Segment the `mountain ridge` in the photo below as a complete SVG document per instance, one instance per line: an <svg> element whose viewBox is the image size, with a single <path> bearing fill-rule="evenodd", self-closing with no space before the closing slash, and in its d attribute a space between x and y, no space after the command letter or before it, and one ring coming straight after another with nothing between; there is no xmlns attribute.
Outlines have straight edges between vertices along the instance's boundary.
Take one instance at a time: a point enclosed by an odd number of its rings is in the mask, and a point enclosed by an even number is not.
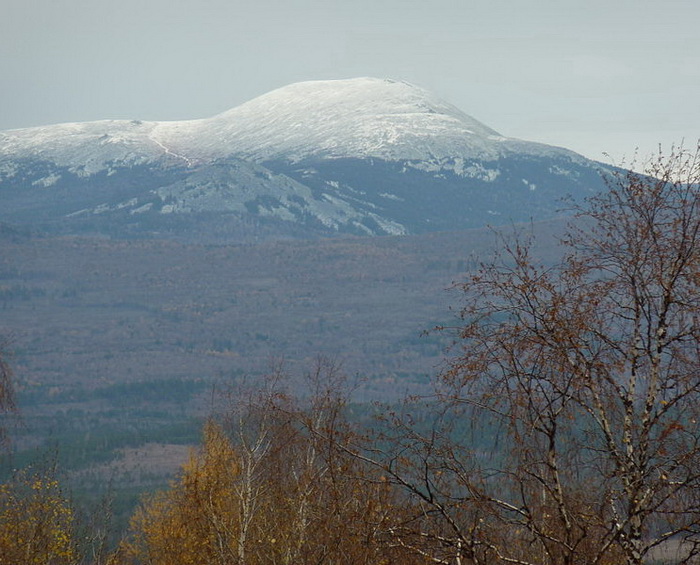
<svg viewBox="0 0 700 565"><path fill-rule="evenodd" d="M454 158L472 150L472 157L494 158L518 145L518 150L566 152L571 158L577 154L560 148L506 137L423 89L405 82L365 77L357 79L295 83L270 92L229 110L208 118L176 121L110 120L65 123L0 132L0 156L31 151L64 165L70 163L71 152L86 144L93 146L88 157L99 155L99 148L116 149L105 153L105 159L139 164L144 159L168 158L181 159L187 166L230 156L235 156L261 162L278 159L283 156L292 161L307 159L317 153L333 157L371 157L392 160L417 160ZM133 159L138 153L142 160Z"/></svg>
<svg viewBox="0 0 700 565"><path fill-rule="evenodd" d="M25 224L44 218L42 229L84 230L86 224L119 237L139 233L172 236L181 228L195 238L198 229L207 237L229 239L237 230L228 224L254 222L268 238L307 231L309 236L348 234L363 235L393 235L551 217L558 212L557 199L568 193L580 198L601 189L600 165L568 150L504 136L427 91L403 81L367 78L297 83L273 91L211 118L171 122L112 120L38 127L0 132L0 197L9 205L0 220ZM215 236L207 222L218 225Z"/></svg>

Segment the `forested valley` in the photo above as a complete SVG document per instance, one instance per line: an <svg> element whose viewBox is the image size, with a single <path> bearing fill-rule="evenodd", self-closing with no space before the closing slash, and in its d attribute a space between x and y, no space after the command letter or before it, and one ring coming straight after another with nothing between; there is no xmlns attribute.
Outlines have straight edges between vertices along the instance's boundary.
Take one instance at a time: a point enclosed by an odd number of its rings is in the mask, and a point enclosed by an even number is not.
<svg viewBox="0 0 700 565"><path fill-rule="evenodd" d="M536 229L494 234L499 250L491 256L462 257L463 279L456 282L456 316L435 320L428 341L433 362L448 347L428 378L417 378L406 395L398 374L427 372L427 365L411 373L411 340L404 341L400 361L390 367L391 378L371 386L350 363L350 371L327 356L303 355L289 366L281 361L262 375L247 378L246 371L216 383L187 380L174 369L156 387L133 381L92 386L92 394L108 398L122 385L145 404L157 398L164 413L181 397L201 396L198 409L180 420L182 466L166 486L142 495L126 523L115 521L114 500L106 483L103 498L80 505L62 481L61 445L32 464L1 454L11 467L0 487L0 564L315 564L587 564L698 563L700 551L700 153L680 149L651 160L644 174L628 172L609 178L609 188L579 208L561 237L561 250L555 262L538 248ZM19 399L33 391L19 389L7 342L0 366L0 403L4 435L21 434ZM235 349L219 326L203 326L218 366L225 366ZM175 325L190 311L169 312L161 303L157 314ZM151 363L176 368L179 359L161 352ZM309 327L344 321L329 314L328 320L308 320ZM64 402L75 391L44 390ZM380 355L380 350L353 351L353 355ZM188 303L198 317L206 305ZM294 340L295 326L284 330L285 339ZM109 332L128 332L129 325L110 327ZM133 306L124 316L142 319ZM252 344L267 340L242 333ZM94 371L83 374L83 389Z"/></svg>

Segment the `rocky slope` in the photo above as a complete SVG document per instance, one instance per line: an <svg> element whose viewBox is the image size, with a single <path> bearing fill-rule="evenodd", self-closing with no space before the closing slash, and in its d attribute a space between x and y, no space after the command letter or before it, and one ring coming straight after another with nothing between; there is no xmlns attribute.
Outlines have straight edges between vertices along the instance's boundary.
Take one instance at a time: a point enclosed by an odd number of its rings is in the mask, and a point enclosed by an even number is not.
<svg viewBox="0 0 700 565"><path fill-rule="evenodd" d="M562 197L582 198L601 188L600 165L565 149L505 137L426 91L404 82L369 78L308 82L283 87L212 118L175 122L105 121L56 125L0 132L0 221L60 233L100 233L117 237L153 235L199 240L237 241L344 234L373 235L418 233L552 217L559 212Z"/></svg>

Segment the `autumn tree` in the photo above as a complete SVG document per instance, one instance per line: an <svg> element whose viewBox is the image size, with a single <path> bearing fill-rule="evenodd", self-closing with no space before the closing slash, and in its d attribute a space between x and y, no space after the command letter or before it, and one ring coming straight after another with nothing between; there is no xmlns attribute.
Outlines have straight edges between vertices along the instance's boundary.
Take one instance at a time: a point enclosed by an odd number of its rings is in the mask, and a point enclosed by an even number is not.
<svg viewBox="0 0 700 565"><path fill-rule="evenodd" d="M74 517L70 504L60 487L52 467L41 469L27 469L17 472L12 479L0 485L0 565L35 564L69 565L77 562L77 555L74 537Z"/></svg>
<svg viewBox="0 0 700 565"><path fill-rule="evenodd" d="M700 204L700 153L678 150L659 156L642 175L631 171L611 178L608 189L590 200L562 242L567 254L556 267L539 266L533 259L530 246L520 241L507 247L502 260L486 265L463 286L466 299L459 336L460 352L442 376L444 400L453 406L467 405L473 417L505 431L508 451L494 464L479 463L479 482L470 480L464 484L472 501L508 534L502 541L485 533L483 541L501 561L525 563L642 563L655 548L680 545L679 561L686 562L697 556L700 527ZM516 532L522 543L513 543L511 532Z"/></svg>
<svg viewBox="0 0 700 565"><path fill-rule="evenodd" d="M345 400L339 393L340 374L332 363L322 360L308 376L310 395L301 398L286 392L281 374L272 375L260 388L249 390L238 387L229 395L224 395L223 407L206 426L203 445L192 457L170 489L146 499L132 520L132 534L115 557L115 562L171 565L204 563L251 565L343 564L366 565L399 563L407 565L423 562L392 542L391 529L403 513L400 499L386 480L338 446L356 442L351 439L352 431L345 418Z"/></svg>
<svg viewBox="0 0 700 565"><path fill-rule="evenodd" d="M0 337L0 417L4 413L11 412L15 410L14 386L12 369L7 360L7 348L8 344L7 340ZM0 424L0 444L7 440L6 430L4 426Z"/></svg>
<svg viewBox="0 0 700 565"><path fill-rule="evenodd" d="M193 451L180 476L167 491L156 493L147 498L136 512L131 521L132 538L123 544L114 561L133 562L154 565L197 565L201 563L222 564L236 563L239 523L234 494L234 486L240 471L236 455L230 442L219 425L211 422L204 427L203 444L199 450Z"/></svg>
<svg viewBox="0 0 700 565"><path fill-rule="evenodd" d="M62 489L57 478L55 461L47 460L17 471L0 485L0 565L32 564L71 565L79 562L79 553L76 546L74 513L70 501ZM0 339L0 414L15 411L13 374L7 359L8 341ZM6 428L0 424L0 443L7 441Z"/></svg>
<svg viewBox="0 0 700 565"><path fill-rule="evenodd" d="M321 359L304 381L310 393L305 398L292 395L281 388L266 391L252 402L231 412L234 418L228 418L229 426L235 430L247 461L254 451L261 450L264 454L257 466L257 514L253 519L254 540L247 553L247 562L277 564L316 563L376 563L382 561L382 552L386 549L380 542L382 520L392 512L385 492L375 484L357 480L363 472L357 461L338 451L334 442L337 435L346 438L351 433L344 416L344 399L340 393L341 374L333 363ZM247 480L242 493L250 491ZM261 438L265 438L263 451Z"/></svg>
<svg viewBox="0 0 700 565"><path fill-rule="evenodd" d="M437 396L422 406L413 400L393 415L372 450L347 448L359 458L381 469L392 483L408 495L414 518L393 531L398 542L438 563L599 564L640 564L656 556L674 554L674 563L694 562L700 553L700 197L700 152L675 150L652 161L643 175L631 171L612 176L607 190L594 197L577 214L562 242L563 258L556 266L537 263L531 243L520 235L460 286L465 300L452 357L437 381Z"/></svg>

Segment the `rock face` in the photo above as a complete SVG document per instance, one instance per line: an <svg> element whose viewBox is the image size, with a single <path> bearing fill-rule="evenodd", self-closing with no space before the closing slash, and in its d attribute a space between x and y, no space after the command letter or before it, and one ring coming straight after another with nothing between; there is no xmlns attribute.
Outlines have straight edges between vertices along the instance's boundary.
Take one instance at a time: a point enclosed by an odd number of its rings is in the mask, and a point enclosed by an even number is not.
<svg viewBox="0 0 700 565"><path fill-rule="evenodd" d="M403 82L370 78L307 82L280 88L212 118L175 122L107 121L65 124L0 132L0 222L32 227L54 233L98 233L115 237L144 236L174 237L194 241L237 241L344 234L375 235L419 233L548 218L558 214L563 196L580 199L602 188L601 165L564 149L504 137L425 90Z"/></svg>

